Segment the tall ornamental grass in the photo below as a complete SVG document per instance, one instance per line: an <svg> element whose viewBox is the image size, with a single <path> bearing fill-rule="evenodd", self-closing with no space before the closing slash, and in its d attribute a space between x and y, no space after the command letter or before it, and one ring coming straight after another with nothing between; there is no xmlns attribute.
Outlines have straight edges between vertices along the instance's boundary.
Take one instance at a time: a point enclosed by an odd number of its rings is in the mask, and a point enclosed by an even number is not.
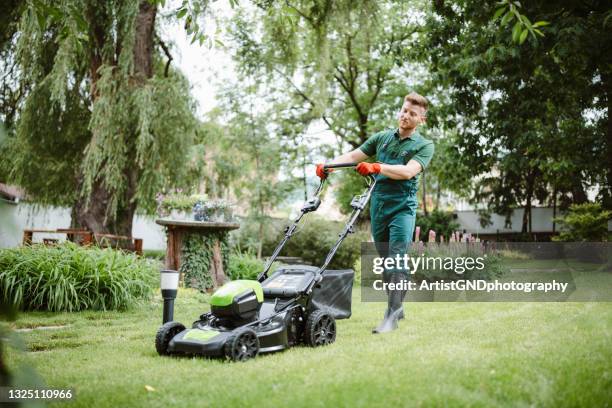
<svg viewBox="0 0 612 408"><path fill-rule="evenodd" d="M103 249L95 247L80 247L70 242L55 246L35 245L0 251L0 296L24 310L71 311L78 311L87 309L100 310L119 310L126 309L139 299L149 299L158 274L155 263L132 254L110 249Z"/></svg>

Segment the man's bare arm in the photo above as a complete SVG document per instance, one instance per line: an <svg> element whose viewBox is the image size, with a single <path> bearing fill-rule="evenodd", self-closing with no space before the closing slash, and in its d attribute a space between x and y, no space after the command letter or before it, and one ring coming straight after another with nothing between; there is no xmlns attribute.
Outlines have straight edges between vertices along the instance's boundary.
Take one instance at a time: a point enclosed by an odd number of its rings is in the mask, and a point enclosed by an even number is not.
<svg viewBox="0 0 612 408"><path fill-rule="evenodd" d="M392 179L399 180L404 180L411 179L415 176L422 171L422 167L420 163L415 160L411 160L405 165L399 165L381 164L381 169L380 174L384 175Z"/></svg>
<svg viewBox="0 0 612 408"><path fill-rule="evenodd" d="M346 163L361 162L367 159L369 157L360 149L356 149L352 151L339 156L328 162L325 164L333 164Z"/></svg>

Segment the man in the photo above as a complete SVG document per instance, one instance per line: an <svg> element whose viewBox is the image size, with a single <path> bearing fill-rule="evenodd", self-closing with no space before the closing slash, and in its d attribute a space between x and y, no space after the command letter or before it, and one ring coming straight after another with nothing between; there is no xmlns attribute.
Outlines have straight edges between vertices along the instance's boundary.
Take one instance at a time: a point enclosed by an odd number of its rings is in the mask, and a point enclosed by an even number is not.
<svg viewBox="0 0 612 408"><path fill-rule="evenodd" d="M335 158L328 164L351 162L358 162L357 171L364 176L374 173L377 183L371 197L370 208L372 235L378 252L381 257L403 256L406 252L414 234L417 206L417 193L420 174L429 164L434 152L433 142L422 137L417 131L417 127L425 123L428 103L424 97L413 92L405 97L403 105L398 115L398 128L377 133L371 137L359 148ZM372 333L383 333L395 330L398 326L398 320L404 318L402 304L406 290L387 290L388 304L383 321L374 329ZM391 269L383 271L383 282L396 284L408 279L408 272L404 270ZM316 173L321 179L327 176L322 164L317 164ZM369 156L376 156L377 163L364 162Z"/></svg>

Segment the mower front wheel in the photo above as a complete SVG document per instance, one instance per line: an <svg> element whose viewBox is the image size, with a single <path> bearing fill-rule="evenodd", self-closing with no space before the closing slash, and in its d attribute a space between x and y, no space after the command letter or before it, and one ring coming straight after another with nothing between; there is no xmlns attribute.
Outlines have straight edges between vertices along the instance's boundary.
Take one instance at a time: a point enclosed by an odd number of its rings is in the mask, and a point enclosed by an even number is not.
<svg viewBox="0 0 612 408"><path fill-rule="evenodd" d="M234 332L227 340L224 347L225 356L232 361L244 361L257 356L260 347L258 338L256 334L252 329L245 328Z"/></svg>
<svg viewBox="0 0 612 408"><path fill-rule="evenodd" d="M330 344L334 342L336 337L336 323L334 318L332 315L321 310L316 310L309 314L306 322L304 334L304 342L308 345L312 347L322 346Z"/></svg>
<svg viewBox="0 0 612 408"><path fill-rule="evenodd" d="M166 323L162 326L159 329L156 336L155 343L156 349L159 355L169 355L168 346L173 337L182 331L185 330L185 326L178 322L172 321Z"/></svg>

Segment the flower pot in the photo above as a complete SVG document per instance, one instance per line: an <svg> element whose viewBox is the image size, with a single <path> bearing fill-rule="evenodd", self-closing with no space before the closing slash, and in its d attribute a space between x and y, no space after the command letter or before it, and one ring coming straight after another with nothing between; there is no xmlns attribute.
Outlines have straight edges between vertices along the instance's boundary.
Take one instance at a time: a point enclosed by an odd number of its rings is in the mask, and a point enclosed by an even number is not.
<svg viewBox="0 0 612 408"><path fill-rule="evenodd" d="M192 220L193 218L192 214L186 211L182 210L172 209L168 218L175 220L185 221L188 220Z"/></svg>

